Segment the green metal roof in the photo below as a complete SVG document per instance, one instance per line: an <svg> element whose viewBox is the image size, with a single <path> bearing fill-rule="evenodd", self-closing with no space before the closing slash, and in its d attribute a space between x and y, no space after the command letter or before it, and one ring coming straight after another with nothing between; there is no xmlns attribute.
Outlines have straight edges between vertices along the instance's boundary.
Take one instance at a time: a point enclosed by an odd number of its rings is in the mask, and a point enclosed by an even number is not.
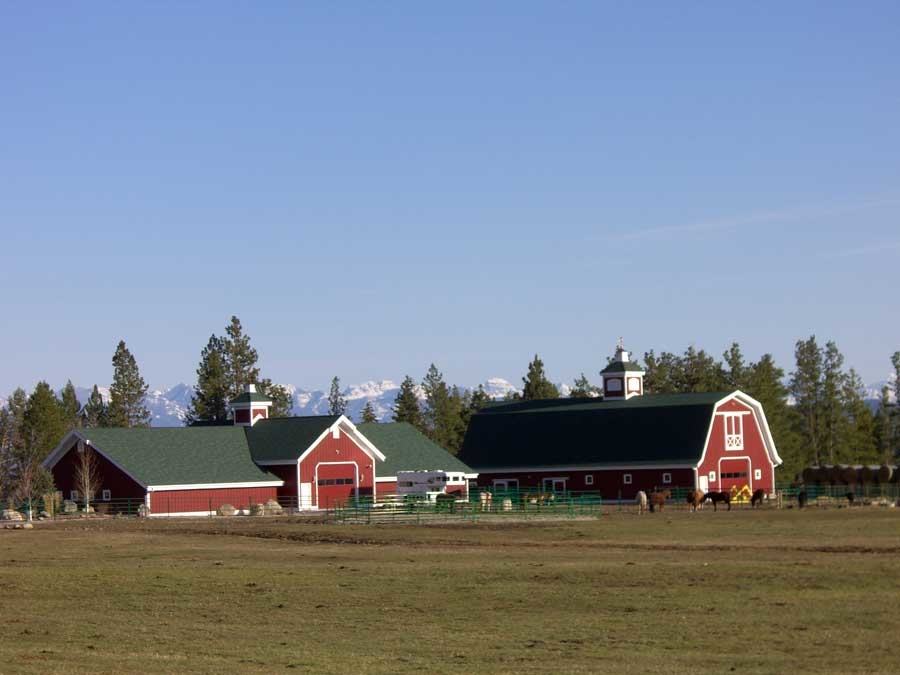
<svg viewBox="0 0 900 675"><path fill-rule="evenodd" d="M695 463L700 459L716 403L728 394L712 393L639 396L628 400L607 401L592 399L561 399L513 402L489 407L472 417L460 453L460 459L480 471L496 467L525 467L608 464Z"/></svg>
<svg viewBox="0 0 900 675"><path fill-rule="evenodd" d="M636 363L631 362L611 361L604 369L600 371L600 374L631 372L643 372L644 369Z"/></svg>
<svg viewBox="0 0 900 675"><path fill-rule="evenodd" d="M329 415L325 416L313 416L274 418L259 420L251 427L246 428L247 440L253 460L257 462L286 461L296 460L316 439L338 419L339 415Z"/></svg>
<svg viewBox="0 0 900 675"><path fill-rule="evenodd" d="M474 473L473 469L428 438L409 423L363 423L356 426L361 433L367 438L386 456L386 460L376 466L376 474L381 477L395 476L398 471L433 470L457 471L465 473Z"/></svg>
<svg viewBox="0 0 900 675"><path fill-rule="evenodd" d="M281 480L256 466L252 461L243 427L188 427L184 428L102 428L81 430L82 435L94 446L143 484L155 486L169 485L263 482Z"/></svg>
<svg viewBox="0 0 900 675"><path fill-rule="evenodd" d="M231 400L230 403L233 407L235 405L255 403L273 403L272 399L264 395L257 392L244 392Z"/></svg>

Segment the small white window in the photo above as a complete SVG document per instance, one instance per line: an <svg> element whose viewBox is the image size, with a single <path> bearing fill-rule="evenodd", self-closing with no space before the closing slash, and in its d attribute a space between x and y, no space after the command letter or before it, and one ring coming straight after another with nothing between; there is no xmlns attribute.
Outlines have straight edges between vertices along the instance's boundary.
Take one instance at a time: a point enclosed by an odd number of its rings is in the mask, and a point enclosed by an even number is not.
<svg viewBox="0 0 900 675"><path fill-rule="evenodd" d="M754 472L754 479L757 480L761 480L762 476L761 469L755 469Z"/></svg>
<svg viewBox="0 0 900 675"><path fill-rule="evenodd" d="M71 490L70 493L70 500L75 501L77 501L79 497L78 498L78 494L79 494L77 490Z"/></svg>
<svg viewBox="0 0 900 675"><path fill-rule="evenodd" d="M672 477L671 473L663 473L662 476L662 482L665 484L670 484L672 481Z"/></svg>
<svg viewBox="0 0 900 675"><path fill-rule="evenodd" d="M594 476L589 474L590 475L585 475L585 485L593 485L594 481Z"/></svg>
<svg viewBox="0 0 900 675"><path fill-rule="evenodd" d="M708 476L709 478L709 482L711 483L715 483L716 481L716 472L714 471L710 471Z"/></svg>
<svg viewBox="0 0 900 675"><path fill-rule="evenodd" d="M111 500L111 490L107 489L103 489L105 490L102 490L102 501L107 501Z"/></svg>
<svg viewBox="0 0 900 675"><path fill-rule="evenodd" d="M623 474L623 484L629 485L632 484L632 474L628 473L624 473L626 474Z"/></svg>

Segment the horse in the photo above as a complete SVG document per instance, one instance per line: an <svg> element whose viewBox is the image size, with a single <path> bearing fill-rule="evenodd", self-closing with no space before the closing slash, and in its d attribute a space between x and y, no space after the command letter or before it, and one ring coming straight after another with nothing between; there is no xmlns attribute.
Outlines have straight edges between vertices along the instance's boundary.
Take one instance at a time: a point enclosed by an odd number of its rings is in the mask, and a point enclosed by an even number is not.
<svg viewBox="0 0 900 675"><path fill-rule="evenodd" d="M481 511L491 511L492 503L492 493L488 490L482 490L479 496L480 502Z"/></svg>
<svg viewBox="0 0 900 675"><path fill-rule="evenodd" d="M655 490L649 494L650 511L653 512L658 508L660 512L662 512L667 499L671 497L671 491L667 489L661 491Z"/></svg>
<svg viewBox="0 0 900 675"><path fill-rule="evenodd" d="M797 495L798 507L802 509L806 506L808 499L808 495L805 489L800 491Z"/></svg>
<svg viewBox="0 0 900 675"><path fill-rule="evenodd" d="M731 495L726 491L721 492L711 492L706 494L705 499L711 501L714 507L714 511L717 511L717 506L720 501L727 505L729 512L731 508Z"/></svg>
<svg viewBox="0 0 900 675"><path fill-rule="evenodd" d="M689 506L690 512L694 512L701 508L705 495L703 491L699 490L695 490L687 492L686 500Z"/></svg>
<svg viewBox="0 0 900 675"><path fill-rule="evenodd" d="M851 492L847 492L845 496L848 501L848 506L853 506L855 498L854 492L850 491Z"/></svg>
<svg viewBox="0 0 900 675"><path fill-rule="evenodd" d="M646 511L648 507L648 499L647 494L643 491L638 491L635 498L635 502L638 507L638 515L640 515Z"/></svg>
<svg viewBox="0 0 900 675"><path fill-rule="evenodd" d="M532 494L525 494L522 499L524 504L532 504L539 505L552 504L555 500L555 493L534 493Z"/></svg>
<svg viewBox="0 0 900 675"><path fill-rule="evenodd" d="M751 507L754 508L761 506L765 498L765 490L761 489L756 489L753 493L751 497Z"/></svg>

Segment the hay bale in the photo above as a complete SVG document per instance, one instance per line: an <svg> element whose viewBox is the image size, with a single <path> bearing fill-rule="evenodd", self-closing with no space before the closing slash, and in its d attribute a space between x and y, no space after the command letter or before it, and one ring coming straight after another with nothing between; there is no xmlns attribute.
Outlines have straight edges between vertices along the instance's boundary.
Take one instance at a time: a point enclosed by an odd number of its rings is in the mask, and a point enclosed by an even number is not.
<svg viewBox="0 0 900 675"><path fill-rule="evenodd" d="M848 485L853 485L859 483L859 470L857 467L845 466L841 469L840 476L840 480Z"/></svg>
<svg viewBox="0 0 900 675"><path fill-rule="evenodd" d="M283 511L283 507L274 499L271 499L266 502L264 506L264 510L266 515L276 515L274 516L282 515Z"/></svg>
<svg viewBox="0 0 900 675"><path fill-rule="evenodd" d="M249 510L249 516L261 516L265 515L265 505L261 504L254 504L256 503L250 505Z"/></svg>
<svg viewBox="0 0 900 675"><path fill-rule="evenodd" d="M73 514L78 512L78 507L77 503L71 500L64 500L63 503L63 512L66 514Z"/></svg>
<svg viewBox="0 0 900 675"><path fill-rule="evenodd" d="M13 509L4 509L0 515L0 520L9 521L23 521L24 517L21 513Z"/></svg>
<svg viewBox="0 0 900 675"><path fill-rule="evenodd" d="M234 506L230 504L223 504L219 506L216 512L218 516L235 516L236 510Z"/></svg>

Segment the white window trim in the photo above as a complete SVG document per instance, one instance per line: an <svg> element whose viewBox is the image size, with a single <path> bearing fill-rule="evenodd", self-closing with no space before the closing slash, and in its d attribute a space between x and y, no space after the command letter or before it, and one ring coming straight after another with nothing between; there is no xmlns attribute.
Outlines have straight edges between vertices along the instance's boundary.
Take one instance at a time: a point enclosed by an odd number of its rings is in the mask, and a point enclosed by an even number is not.
<svg viewBox="0 0 900 675"><path fill-rule="evenodd" d="M743 413L726 413L723 415L725 439L725 447L726 451L741 451L744 449L743 428Z"/></svg>
<svg viewBox="0 0 900 675"><path fill-rule="evenodd" d="M760 469L754 469L754 480L761 480L762 478L762 470Z"/></svg>
<svg viewBox="0 0 900 675"><path fill-rule="evenodd" d="M109 489L103 489L101 495L101 501L110 501L111 499L111 490Z"/></svg>
<svg viewBox="0 0 900 675"><path fill-rule="evenodd" d="M589 474L585 475L585 485L590 485L591 487L594 483L594 478L593 474Z"/></svg>
<svg viewBox="0 0 900 675"><path fill-rule="evenodd" d="M623 476L623 484L627 485L631 485L632 483L632 474L630 473L624 473Z"/></svg>
<svg viewBox="0 0 900 675"><path fill-rule="evenodd" d="M70 501L78 501L78 491L76 490L70 490L70 495L69 497Z"/></svg>
<svg viewBox="0 0 900 675"><path fill-rule="evenodd" d="M663 484L671 484L672 482L672 474L667 472L666 472L662 474L662 480Z"/></svg>
<svg viewBox="0 0 900 675"><path fill-rule="evenodd" d="M717 476L716 471L710 471L708 475L709 483L715 483L717 478Z"/></svg>

